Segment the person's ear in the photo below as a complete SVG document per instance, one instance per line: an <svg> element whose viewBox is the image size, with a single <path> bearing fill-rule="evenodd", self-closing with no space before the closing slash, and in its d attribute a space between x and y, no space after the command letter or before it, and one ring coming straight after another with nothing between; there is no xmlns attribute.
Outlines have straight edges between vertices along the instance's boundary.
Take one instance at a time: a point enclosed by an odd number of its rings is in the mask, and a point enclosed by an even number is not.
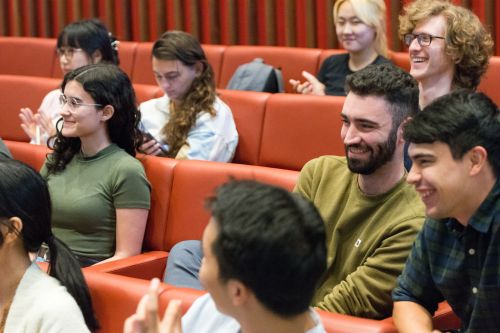
<svg viewBox="0 0 500 333"><path fill-rule="evenodd" d="M7 243L11 242L18 239L22 232L23 224L20 218L16 217L11 217L8 222L10 224L10 228L8 228L8 232L4 234L4 242Z"/></svg>
<svg viewBox="0 0 500 333"><path fill-rule="evenodd" d="M241 306L246 303L250 294L250 290L241 282L237 280L232 279L227 282L227 290L228 290L232 305L236 307Z"/></svg>
<svg viewBox="0 0 500 333"><path fill-rule="evenodd" d="M481 146L474 146L467 154L467 158L469 159L470 163L470 168L469 172L470 176L474 176L480 173L488 162L488 154L485 148Z"/></svg>
<svg viewBox="0 0 500 333"><path fill-rule="evenodd" d="M100 50L96 50L92 53L91 57L92 61L92 64L96 64L102 61L102 54Z"/></svg>
<svg viewBox="0 0 500 333"><path fill-rule="evenodd" d="M106 105L102 110L102 114L101 121L105 122L107 121L113 116L114 112L114 107L111 105Z"/></svg>
<svg viewBox="0 0 500 333"><path fill-rule="evenodd" d="M196 76L200 76L203 71L204 67L204 65L201 61L197 61L194 65L195 70L196 72Z"/></svg>

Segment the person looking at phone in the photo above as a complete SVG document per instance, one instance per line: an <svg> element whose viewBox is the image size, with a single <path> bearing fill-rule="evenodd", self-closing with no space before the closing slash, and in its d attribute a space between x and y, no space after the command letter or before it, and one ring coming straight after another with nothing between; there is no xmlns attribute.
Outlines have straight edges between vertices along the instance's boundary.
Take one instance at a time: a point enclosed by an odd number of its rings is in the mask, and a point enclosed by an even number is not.
<svg viewBox="0 0 500 333"><path fill-rule="evenodd" d="M153 139L148 140L140 147L140 151L152 155L161 155L178 159L191 159L227 162L232 160L238 141L238 135L231 110L225 103L216 96L215 84L212 69L198 40L188 33L180 31L167 31L154 43L152 51L152 69L158 85L166 93L163 97L146 101L139 106L142 114L142 124L144 131L152 135Z"/></svg>
<svg viewBox="0 0 500 333"><path fill-rule="evenodd" d="M103 23L96 19L78 21L67 25L61 32L58 37L56 50L61 70L63 75L77 68L82 66L101 62L115 64L119 64L118 51L118 41L112 36ZM44 144L49 137L56 134L55 126L60 117L61 105L60 107L59 98L62 89L58 88L48 93L45 97L36 114L29 108L21 108L19 116L21 120L21 127L30 138L32 144Z"/></svg>
<svg viewBox="0 0 500 333"><path fill-rule="evenodd" d="M54 150L47 158L41 173L47 180L53 204L53 233L70 247L82 266L88 266L99 262L115 260L140 253L150 204L150 187L141 163L134 158L136 150L142 139L138 126L140 118L132 85L128 77L119 67L109 64L97 64L81 67L67 74L62 83L63 93L60 97L62 122L58 122L57 136L49 141L49 146Z"/></svg>

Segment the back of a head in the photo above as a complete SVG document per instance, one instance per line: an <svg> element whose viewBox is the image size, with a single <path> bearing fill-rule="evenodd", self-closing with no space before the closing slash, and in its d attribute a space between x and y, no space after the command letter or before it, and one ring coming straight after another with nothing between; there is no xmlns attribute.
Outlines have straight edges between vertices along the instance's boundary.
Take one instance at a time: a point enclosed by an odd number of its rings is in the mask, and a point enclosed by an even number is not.
<svg viewBox="0 0 500 333"><path fill-rule="evenodd" d="M493 41L490 34L484 27L479 19L472 11L461 6L453 4L447 0L416 0L405 7L403 13L400 17L400 24L399 33L402 39L405 34L412 33L417 24L430 18L436 16L441 15L446 19L445 36L445 52L452 59L455 64L455 71L452 84L454 89L464 88L475 90L479 84L482 75L486 72L489 60L493 52Z"/></svg>
<svg viewBox="0 0 500 333"><path fill-rule="evenodd" d="M326 266L326 252L324 223L313 205L298 195L290 193L284 189L251 181L232 181L218 188L216 195L208 204L218 227L219 233L213 244L213 252L219 264L220 278L224 281L231 279L239 280L249 288L266 308L279 316L288 317L299 314L307 310L320 277L324 273Z"/></svg>
<svg viewBox="0 0 500 333"><path fill-rule="evenodd" d="M97 50L99 50L102 56L102 62L119 65L118 50L118 41L111 34L102 22L96 19L89 19L87 20L82 20L71 23L65 26L58 37L57 44L58 48L65 46L82 49L90 56Z"/></svg>
<svg viewBox="0 0 500 333"><path fill-rule="evenodd" d="M22 237L26 251L31 252L37 252L42 244L51 234L51 205L50 196L45 182L39 174L30 167L18 161L9 159L0 159L0 218L5 218L18 217L23 222ZM0 244L3 242L0 238Z"/></svg>
<svg viewBox="0 0 500 333"><path fill-rule="evenodd" d="M418 85L414 78L408 73L398 67L388 64L383 64L379 65L371 65L346 77L346 91L361 96L376 96L383 97L391 106L394 128L398 127L404 119L417 113L419 109L418 103L419 93Z"/></svg>
<svg viewBox="0 0 500 333"><path fill-rule="evenodd" d="M497 178L500 176L500 120L500 112L491 99L482 93L473 92L461 89L436 99L404 126L404 136L406 141L418 144L440 142L447 144L454 159L460 159L471 149L476 146L481 146L485 148L488 154L488 160Z"/></svg>
<svg viewBox="0 0 500 333"><path fill-rule="evenodd" d="M101 63L84 66L76 69L66 75L63 81L62 86L63 92L67 83L74 80L80 83L85 91L94 99L95 103L105 106L110 104L114 109L114 114L107 122L111 140L131 155L135 157L135 150L139 136L137 128L140 120L140 114L137 108L135 93L131 81L125 72L115 65Z"/></svg>
<svg viewBox="0 0 500 333"><path fill-rule="evenodd" d="M387 57L388 55L388 49L386 33L386 6L384 0L339 0L335 2L333 10L333 19L336 24L340 6L345 2L350 2L356 15L361 21L375 30L375 48L378 54Z"/></svg>
<svg viewBox="0 0 500 333"><path fill-rule="evenodd" d="M52 235L51 224L51 202L47 184L40 174L24 163L9 159L0 159L0 223L6 224L11 217L17 217L22 221L21 238L28 257L28 252L38 252L43 242L48 245L50 253L49 274L58 280L67 290L75 300L81 310L87 326L91 331L100 327L95 317L89 291L82 274L79 265L74 256L65 244ZM3 239L0 233L0 247L3 243Z"/></svg>

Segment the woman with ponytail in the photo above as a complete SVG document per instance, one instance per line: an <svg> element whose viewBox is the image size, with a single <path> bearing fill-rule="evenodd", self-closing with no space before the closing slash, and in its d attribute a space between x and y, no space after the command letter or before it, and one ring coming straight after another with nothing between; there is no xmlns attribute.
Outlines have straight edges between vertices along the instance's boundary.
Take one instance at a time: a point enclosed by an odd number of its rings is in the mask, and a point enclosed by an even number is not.
<svg viewBox="0 0 500 333"><path fill-rule="evenodd" d="M238 141L238 135L230 108L216 96L215 84L212 69L198 40L188 33L180 31L167 31L154 43L152 51L152 67L157 83L165 94L163 97L147 101L141 104L142 121L144 133L148 139L140 148L143 153L154 155L160 155L178 159L190 159L228 162L232 160Z"/></svg>
<svg viewBox="0 0 500 333"><path fill-rule="evenodd" d="M46 183L37 172L19 161L4 159L0 161L0 332L48 333L67 332L78 333L98 330L99 325L94 315L89 292L78 263L67 246L51 233L51 201ZM39 252L44 242L47 246L50 258L48 275L30 260L29 252Z"/></svg>

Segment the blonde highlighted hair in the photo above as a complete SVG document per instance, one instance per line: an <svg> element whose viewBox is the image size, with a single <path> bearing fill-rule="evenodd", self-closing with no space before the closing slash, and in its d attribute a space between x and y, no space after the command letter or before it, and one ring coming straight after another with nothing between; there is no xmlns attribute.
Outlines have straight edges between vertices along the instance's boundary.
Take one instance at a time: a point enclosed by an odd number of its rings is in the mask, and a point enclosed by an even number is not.
<svg viewBox="0 0 500 333"><path fill-rule="evenodd" d="M482 75L486 72L489 60L493 52L493 40L476 15L466 8L452 4L448 1L438 0L418 0L405 7L404 13L400 17L400 26L399 33L402 39L405 34L412 33L418 23L427 19L440 15L444 17L446 22L445 33L445 52L455 63L455 69L452 85L454 89L459 88L463 88L475 90L479 84Z"/></svg>
<svg viewBox="0 0 500 333"><path fill-rule="evenodd" d="M340 7L343 3L348 2L350 3L357 17L365 24L373 28L376 34L374 43L376 52L384 57L388 57L388 50L386 32L386 6L384 0L336 0L333 10L333 16L334 22L336 25Z"/></svg>

